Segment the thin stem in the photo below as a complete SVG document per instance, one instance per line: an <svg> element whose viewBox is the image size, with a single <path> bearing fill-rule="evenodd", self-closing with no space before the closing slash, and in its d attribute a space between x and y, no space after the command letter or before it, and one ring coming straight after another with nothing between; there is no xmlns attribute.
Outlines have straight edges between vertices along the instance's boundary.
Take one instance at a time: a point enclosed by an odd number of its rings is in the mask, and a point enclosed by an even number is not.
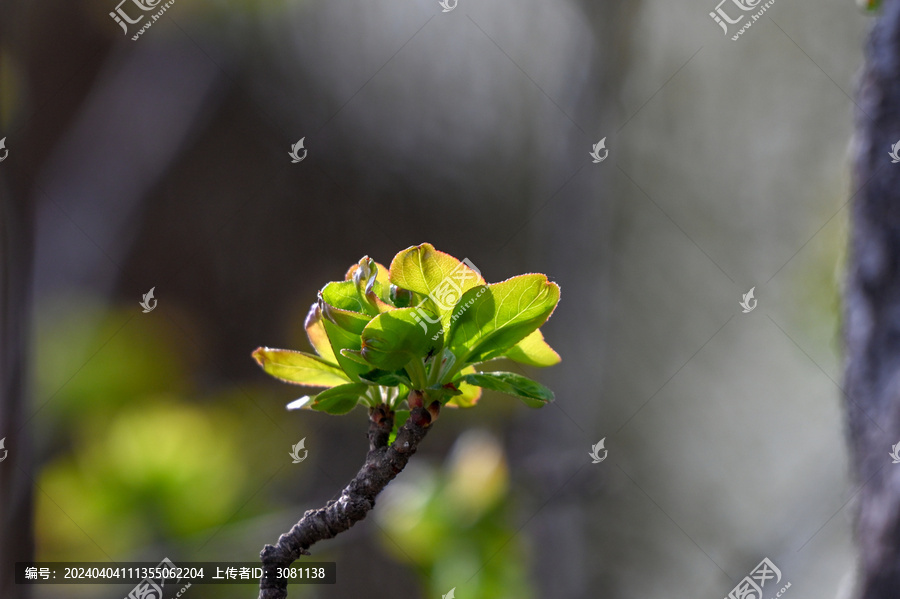
<svg viewBox="0 0 900 599"><path fill-rule="evenodd" d="M423 389L427 387L427 377L423 363L420 358L415 358L407 364L405 368L414 386L419 389Z"/></svg>
<svg viewBox="0 0 900 599"><path fill-rule="evenodd" d="M428 375L427 386L429 387L437 384L440 378L443 356L441 354L432 356Z"/></svg>
<svg viewBox="0 0 900 599"><path fill-rule="evenodd" d="M375 407L383 403L384 403L382 395L380 389L382 388L375 386L369 386L366 390L365 397L369 400L365 402L367 406L371 407Z"/></svg>

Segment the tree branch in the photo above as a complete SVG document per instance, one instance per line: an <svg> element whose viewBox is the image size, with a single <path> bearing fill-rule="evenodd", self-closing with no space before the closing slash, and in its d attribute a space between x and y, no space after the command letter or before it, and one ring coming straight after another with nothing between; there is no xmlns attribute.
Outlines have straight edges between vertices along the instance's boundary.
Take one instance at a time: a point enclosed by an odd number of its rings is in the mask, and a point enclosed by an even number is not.
<svg viewBox="0 0 900 599"><path fill-rule="evenodd" d="M393 427L394 413L383 405L369 410L369 451L364 465L353 479L345 488L337 501L330 501L322 508L307 511L299 522L286 533L281 535L276 545L266 545L260 554L263 566L264 574L260 581L259 599L287 599L287 579L277 579L277 569L287 567L302 555L309 555L309 547L321 540L329 539L346 530L365 517L374 506L376 497L403 469L428 431L430 426L440 407L437 401L427 408L413 407L408 420L399 430L394 443L388 447L389 437Z"/></svg>

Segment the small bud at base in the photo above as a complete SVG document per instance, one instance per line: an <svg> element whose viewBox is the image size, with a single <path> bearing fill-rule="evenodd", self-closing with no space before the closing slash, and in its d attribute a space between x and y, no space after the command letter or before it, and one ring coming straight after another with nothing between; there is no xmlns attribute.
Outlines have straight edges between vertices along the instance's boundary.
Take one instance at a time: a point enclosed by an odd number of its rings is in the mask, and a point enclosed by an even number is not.
<svg viewBox="0 0 900 599"><path fill-rule="evenodd" d="M420 407L412 410L409 417L409 421L419 428L426 428L431 424L432 420L429 411Z"/></svg>
<svg viewBox="0 0 900 599"><path fill-rule="evenodd" d="M409 406L411 410L417 408L423 408L424 406L423 395L421 391L416 390L412 390L409 394L408 399Z"/></svg>

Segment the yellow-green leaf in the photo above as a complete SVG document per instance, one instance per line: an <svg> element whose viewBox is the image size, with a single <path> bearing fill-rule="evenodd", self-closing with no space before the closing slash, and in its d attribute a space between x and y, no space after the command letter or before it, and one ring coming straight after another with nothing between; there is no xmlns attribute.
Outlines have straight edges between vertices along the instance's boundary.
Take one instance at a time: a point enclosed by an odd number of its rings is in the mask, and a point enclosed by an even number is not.
<svg viewBox="0 0 900 599"><path fill-rule="evenodd" d="M338 363L324 327L322 314L320 309L318 303L314 303L311 307L305 321L305 329L310 342L315 350L323 360L336 365Z"/></svg>
<svg viewBox="0 0 900 599"><path fill-rule="evenodd" d="M255 350L252 355L265 372L279 379L293 384L324 387L331 387L349 382L349 378L340 368L326 362L317 356L297 351L260 347Z"/></svg>
<svg viewBox="0 0 900 599"><path fill-rule="evenodd" d="M505 353L504 357L523 364L539 367L545 367L557 364L561 361L560 355L547 344L540 329L537 329Z"/></svg>
<svg viewBox="0 0 900 599"><path fill-rule="evenodd" d="M425 243L402 251L395 256L390 266L390 280L395 286L429 297L429 306L436 310L445 330L449 328L450 321L457 303L465 292L478 285L484 285L485 282L477 268L469 261L462 262L450 255L436 250L431 244Z"/></svg>

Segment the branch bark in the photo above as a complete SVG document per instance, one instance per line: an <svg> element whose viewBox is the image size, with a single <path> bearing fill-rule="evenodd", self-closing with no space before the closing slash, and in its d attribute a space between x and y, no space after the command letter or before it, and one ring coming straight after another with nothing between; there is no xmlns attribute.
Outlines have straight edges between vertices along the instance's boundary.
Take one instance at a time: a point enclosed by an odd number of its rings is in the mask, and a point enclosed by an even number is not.
<svg viewBox="0 0 900 599"><path fill-rule="evenodd" d="M424 437L437 414L440 404L436 402L427 409L423 407L413 407L408 420L399 430L394 443L388 446L389 437L393 427L394 413L385 406L370 409L368 434L369 448L365 463L354 478L345 488L337 501L330 501L322 508L307 511L299 522L286 533L280 536L276 545L266 545L260 555L263 565L264 575L261 579L258 599L287 599L287 580L276 578L277 569L287 567L302 555L309 555L308 548L318 541L332 538L366 517L367 513L374 508L376 497L404 468Z"/></svg>
<svg viewBox="0 0 900 599"><path fill-rule="evenodd" d="M879 17L870 34L858 95L857 132L855 148L855 180L859 191L853 201L851 255L845 304L846 386L851 457L857 480L860 485L856 530L860 556L858 598L863 599L894 599L900 586L900 469L892 465L887 454L892 444L900 441L900 270L900 167L891 164L888 152L900 136L900 0L885 0Z"/></svg>

